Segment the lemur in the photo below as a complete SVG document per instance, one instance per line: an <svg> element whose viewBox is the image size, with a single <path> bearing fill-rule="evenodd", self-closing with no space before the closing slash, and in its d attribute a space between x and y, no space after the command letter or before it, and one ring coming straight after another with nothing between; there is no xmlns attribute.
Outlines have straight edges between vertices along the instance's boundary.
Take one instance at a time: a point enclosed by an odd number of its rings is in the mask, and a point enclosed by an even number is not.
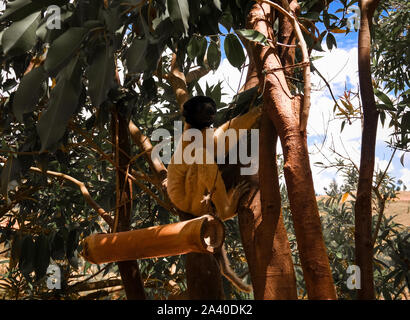
<svg viewBox="0 0 410 320"><path fill-rule="evenodd" d="M214 157L209 157L209 150L207 146L206 131L211 130L214 146L214 150L217 150L218 138L225 139L224 134L226 130L231 129L235 130L238 138L240 129L250 129L261 116L261 108L252 108L248 113L234 118L215 129L209 127L215 122L216 110L216 105L212 98L204 96L197 96L188 100L183 106L183 115L185 119L185 125L182 137L171 159L168 170L167 192L172 203L180 210L195 216L201 216L209 213L209 205L214 205L217 216L223 221L235 216L238 206L239 199L249 190L249 184L241 183L227 192L222 176ZM177 152L184 156L184 150L191 142L183 138L188 129L197 129L201 131L203 140L203 147L199 150L202 163L185 163L183 158L175 162ZM239 289L246 292L251 292L252 288L241 280L230 267L225 248L223 247L214 255L220 267L221 273ZM225 142L225 151L229 152L228 146Z"/></svg>

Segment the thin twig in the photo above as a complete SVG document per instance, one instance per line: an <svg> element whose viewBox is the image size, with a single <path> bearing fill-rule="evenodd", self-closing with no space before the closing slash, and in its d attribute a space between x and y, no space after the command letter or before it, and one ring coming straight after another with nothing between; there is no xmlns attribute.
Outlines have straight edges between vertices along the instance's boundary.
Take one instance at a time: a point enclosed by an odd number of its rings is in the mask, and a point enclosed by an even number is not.
<svg viewBox="0 0 410 320"><path fill-rule="evenodd" d="M314 67L316 71L319 76L325 83L328 88L332 98L335 103L338 107L340 110L340 107L335 97L334 96L333 92L330 85L323 75L322 75L316 67Z"/></svg>

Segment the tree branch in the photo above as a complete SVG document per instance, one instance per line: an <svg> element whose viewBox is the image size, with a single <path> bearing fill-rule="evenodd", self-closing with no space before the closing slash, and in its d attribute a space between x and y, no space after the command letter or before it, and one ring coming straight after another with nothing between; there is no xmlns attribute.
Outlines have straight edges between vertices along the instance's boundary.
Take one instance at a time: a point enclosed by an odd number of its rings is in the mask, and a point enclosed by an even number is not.
<svg viewBox="0 0 410 320"><path fill-rule="evenodd" d="M279 5L273 2L266 0L258 0L259 3L264 3L268 4L273 7L292 21L296 36L298 39L298 45L302 52L302 63L304 67L303 71L304 85L304 98L300 114L300 131L303 132L305 131L307 126L308 118L310 107L310 94L311 90L310 71L310 63L308 49L302 33L302 29L313 38L315 38L302 24L298 22L294 12L289 12ZM290 7L286 0L282 0L282 2L290 11Z"/></svg>
<svg viewBox="0 0 410 320"><path fill-rule="evenodd" d="M209 73L210 72L210 68L208 67L200 67L198 68L193 70L188 72L188 73L186 76L186 83L190 83L198 80Z"/></svg>
<svg viewBox="0 0 410 320"><path fill-rule="evenodd" d="M89 192L84 183L68 175L62 173L46 170L48 171L43 171L36 167L30 167L31 171L39 173L44 173L50 176L58 177L71 182L77 186L80 190L85 200L100 216L111 228L113 225L113 220L110 214L105 211L104 209L99 206L91 196Z"/></svg>
<svg viewBox="0 0 410 320"><path fill-rule="evenodd" d="M168 79L173 89L182 114L182 109L183 105L189 98L189 92L188 92L186 79L184 73L179 69L177 61L177 55L174 53L172 57L171 66L171 71L170 71Z"/></svg>
<svg viewBox="0 0 410 320"><path fill-rule="evenodd" d="M152 159L151 155L153 147L148 137L146 137L134 123L131 119L129 125L129 131L133 142L137 145L140 150L144 152L144 156L149 165L151 169L158 179L162 186L167 176L167 170L162 162L158 159Z"/></svg>

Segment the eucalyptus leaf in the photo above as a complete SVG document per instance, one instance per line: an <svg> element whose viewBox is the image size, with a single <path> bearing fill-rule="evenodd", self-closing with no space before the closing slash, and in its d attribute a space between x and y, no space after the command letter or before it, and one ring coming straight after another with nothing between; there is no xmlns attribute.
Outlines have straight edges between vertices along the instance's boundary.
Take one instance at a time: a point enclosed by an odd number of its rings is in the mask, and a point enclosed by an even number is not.
<svg viewBox="0 0 410 320"><path fill-rule="evenodd" d="M48 52L44 65L45 70L51 75L55 74L69 61L79 48L81 44L89 30L86 28L78 27L74 27L69 29L54 41L51 45Z"/></svg>
<svg viewBox="0 0 410 320"><path fill-rule="evenodd" d="M87 75L89 82L88 92L90 96L93 106L98 107L106 100L109 90L113 87L115 83L114 79L115 75L115 67L114 56L112 48L105 47L101 50L98 50L94 58L92 63L89 67L87 71Z"/></svg>
<svg viewBox="0 0 410 320"><path fill-rule="evenodd" d="M141 39L135 38L127 51L126 56L126 65L129 72L134 73L140 73L144 72L147 68L146 58L147 54L148 44L149 44L148 39L145 38Z"/></svg>
<svg viewBox="0 0 410 320"><path fill-rule="evenodd" d="M3 14L0 18L0 23L6 20L11 21L15 21L23 19L34 12L47 7L51 5L61 5L66 4L69 0L15 0L13 1L7 1L6 8L5 12Z"/></svg>
<svg viewBox="0 0 410 320"><path fill-rule="evenodd" d="M236 35L232 34L228 34L225 39L224 43L224 47L227 59L231 64L232 65L237 68L240 69L241 67L245 61L245 57L242 46L239 40Z"/></svg>
<svg viewBox="0 0 410 320"><path fill-rule="evenodd" d="M23 53L31 49L35 45L36 41L36 30L40 20L40 11L33 13L25 18L14 23L7 29L5 31L2 38L2 46L4 54L18 55Z"/></svg>
<svg viewBox="0 0 410 320"><path fill-rule="evenodd" d="M207 60L208 64L212 71L218 69L220 63L221 57L221 52L219 46L214 42L212 40L208 48L207 55Z"/></svg>
<svg viewBox="0 0 410 320"><path fill-rule="evenodd" d="M38 280L43 278L46 274L50 261L50 249L48 239L45 235L42 235L38 236L35 242L35 249L34 270L36 275L36 279Z"/></svg>
<svg viewBox="0 0 410 320"><path fill-rule="evenodd" d="M4 166L1 172L0 180L1 184L1 193L7 198L8 191L20 181L21 167L19 160L10 156Z"/></svg>
<svg viewBox="0 0 410 320"><path fill-rule="evenodd" d="M333 34L329 32L327 35L326 39L326 43L329 50L332 50L333 47L336 47L337 49L337 43L335 38Z"/></svg>
<svg viewBox="0 0 410 320"><path fill-rule="evenodd" d="M199 46L198 37L194 36L192 36L187 46L187 54L190 59L193 60L198 56L199 52Z"/></svg>
<svg viewBox="0 0 410 320"><path fill-rule="evenodd" d="M14 97L12 110L17 119L22 122L23 120L23 115L27 113L32 112L35 108L39 100L44 93L44 82L47 78L47 74L42 66L33 69L23 77Z"/></svg>
<svg viewBox="0 0 410 320"><path fill-rule="evenodd" d="M2 85L2 90L6 91L10 91L11 90L18 84L16 80L13 78L6 80Z"/></svg>
<svg viewBox="0 0 410 320"><path fill-rule="evenodd" d="M51 18L52 23L54 23L54 19L59 19L59 23L62 24L67 20L73 15L73 11L64 9L66 8L61 8L60 15L56 18L57 12L52 12L46 15L40 22L37 28L36 33L37 37L41 39L44 42L51 42L63 33L63 30L57 28L57 26L52 26L52 28L49 28L49 19ZM83 24L84 27L91 28L87 23L88 21ZM103 24L99 21L96 21L100 23L97 25L93 25L92 27L100 26Z"/></svg>
<svg viewBox="0 0 410 320"><path fill-rule="evenodd" d="M198 38L198 48L197 61L198 65L203 65L204 59L205 56L208 43L205 37L202 37Z"/></svg>
<svg viewBox="0 0 410 320"><path fill-rule="evenodd" d="M20 232L16 234L15 234L12 239L11 250L9 264L9 268L12 269L16 267L19 261L21 253L22 240L23 240L22 234Z"/></svg>
<svg viewBox="0 0 410 320"><path fill-rule="evenodd" d="M189 11L189 5L187 0L167 0L168 12L169 10L170 17L173 22L177 22L181 21L183 26L184 32L187 33L189 27L188 22L190 12Z"/></svg>
<svg viewBox="0 0 410 320"><path fill-rule="evenodd" d="M393 108L395 110L393 106L393 104L389 97L384 93L376 89L374 90L377 97L379 99L386 105L389 107Z"/></svg>
<svg viewBox="0 0 410 320"><path fill-rule="evenodd" d="M61 231L55 233L51 239L51 245L50 243L51 251L51 256L53 260L63 260L65 257L65 244L64 239L61 233Z"/></svg>
<svg viewBox="0 0 410 320"><path fill-rule="evenodd" d="M76 56L69 64L66 68L61 71L56 85L51 92L50 99L46 111L42 114L37 126L37 131L41 141L41 153L47 149L55 147L57 142L61 139L65 132L67 124L72 115L76 109L81 91L81 86L78 85L81 83L81 70L78 62L78 58Z"/></svg>
<svg viewBox="0 0 410 320"><path fill-rule="evenodd" d="M221 5L221 1L219 0L213 0L213 2L215 6L218 10L222 11Z"/></svg>
<svg viewBox="0 0 410 320"><path fill-rule="evenodd" d="M400 162L404 168L404 158L406 153L404 152L401 156L400 158Z"/></svg>
<svg viewBox="0 0 410 320"><path fill-rule="evenodd" d="M231 13L229 12L224 12L220 18L220 22L229 32L232 27L233 23L233 17Z"/></svg>
<svg viewBox="0 0 410 320"><path fill-rule="evenodd" d="M35 250L35 244L31 235L28 235L23 238L21 248L19 263L19 269L22 273L23 275L28 276L33 270L34 272Z"/></svg>
<svg viewBox="0 0 410 320"><path fill-rule="evenodd" d="M259 31L251 29L239 29L234 31L239 34L248 40L253 41L266 45L268 44L267 41L266 37L261 33Z"/></svg>

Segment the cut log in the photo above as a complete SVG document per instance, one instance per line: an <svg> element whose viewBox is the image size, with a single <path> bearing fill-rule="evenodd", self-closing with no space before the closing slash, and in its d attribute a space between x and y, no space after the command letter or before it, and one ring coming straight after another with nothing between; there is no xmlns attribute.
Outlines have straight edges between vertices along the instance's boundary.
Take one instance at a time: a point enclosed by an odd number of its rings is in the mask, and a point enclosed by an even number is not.
<svg viewBox="0 0 410 320"><path fill-rule="evenodd" d="M81 255L88 261L97 264L169 256L184 254L192 252L207 253L213 253L222 246L225 236L224 225L220 220L210 215L206 215L190 220L171 224L151 227L137 230L107 234L94 234L89 236L84 239L82 244L83 248Z"/></svg>

